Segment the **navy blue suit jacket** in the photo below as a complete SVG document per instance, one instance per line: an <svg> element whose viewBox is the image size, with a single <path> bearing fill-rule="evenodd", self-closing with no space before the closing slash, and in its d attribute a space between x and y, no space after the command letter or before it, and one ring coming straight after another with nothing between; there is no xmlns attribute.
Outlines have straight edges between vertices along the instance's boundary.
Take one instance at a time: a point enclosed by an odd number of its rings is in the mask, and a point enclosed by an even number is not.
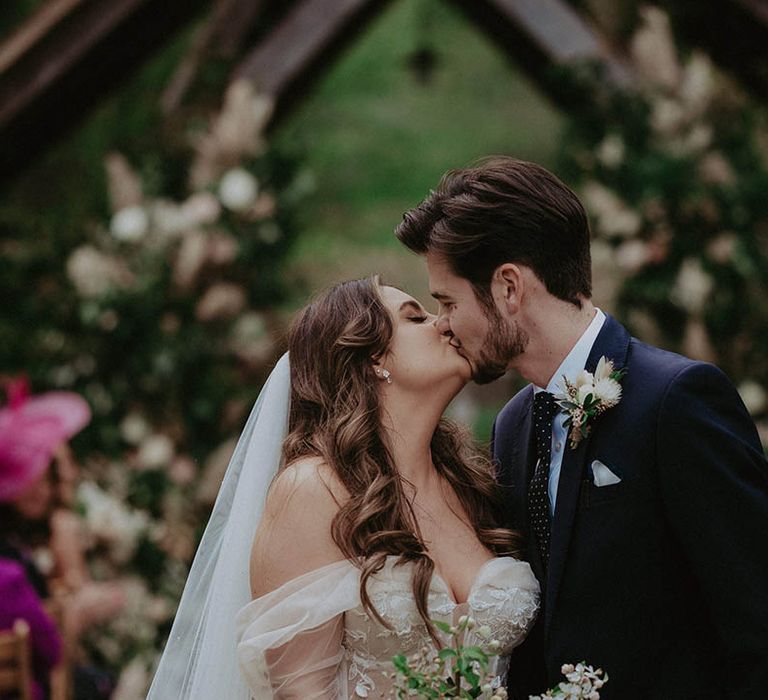
<svg viewBox="0 0 768 700"><path fill-rule="evenodd" d="M543 589L543 608L535 629L512 657L509 686L513 697L525 698L561 681L560 665L583 661L604 668L611 678L600 695L603 700L679 700L768 697L768 469L755 426L732 384L718 368L655 348L630 337L622 325L608 315L586 364L592 372L603 355L625 370L622 401L596 420L590 437L565 451L552 527L550 561L546 577L528 532L527 491L534 465L531 438L532 385L519 392L497 416L491 442L512 525L526 535L527 555ZM622 479L618 484L598 487L592 482L591 463L598 459Z"/></svg>

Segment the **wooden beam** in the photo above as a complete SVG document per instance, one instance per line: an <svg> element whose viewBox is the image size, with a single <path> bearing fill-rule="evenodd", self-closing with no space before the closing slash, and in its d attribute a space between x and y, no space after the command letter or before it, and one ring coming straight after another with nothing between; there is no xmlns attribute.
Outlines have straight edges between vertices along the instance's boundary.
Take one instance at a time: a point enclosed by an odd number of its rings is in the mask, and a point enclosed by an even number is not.
<svg viewBox="0 0 768 700"><path fill-rule="evenodd" d="M566 108L572 105L573 91L566 91L553 68L582 60L596 62L604 66L607 78L620 86L626 86L632 80L628 67L603 38L575 10L562 0L451 0L484 32L490 35L507 55L520 65L558 105ZM254 82L258 89L273 97L277 106L275 119L282 117L328 65L332 54L357 35L374 14L382 9L385 3L380 0L301 0L256 47L234 72L233 79L246 78Z"/></svg>
<svg viewBox="0 0 768 700"><path fill-rule="evenodd" d="M665 5L673 24L676 34L683 37L688 43L698 46L711 56L717 64L732 74L753 92L764 99L768 97L768 10L768 0L678 0Z"/></svg>
<svg viewBox="0 0 768 700"><path fill-rule="evenodd" d="M212 58L223 58L232 59L242 47L248 37L254 30L263 8L264 0L216 0L213 11L204 25L199 28L190 48L180 62L162 93L160 101L163 113L167 115L178 109L200 70L201 65Z"/></svg>
<svg viewBox="0 0 768 700"><path fill-rule="evenodd" d="M254 29L266 4L265 0L219 0L219 5L213 19L213 50L223 56L235 56L241 49L246 38Z"/></svg>
<svg viewBox="0 0 768 700"><path fill-rule="evenodd" d="M207 5L208 0L49 0L9 38L0 45L0 163L0 181L14 175L44 149L86 115L104 95L135 70L154 50L163 45Z"/></svg>
<svg viewBox="0 0 768 700"><path fill-rule="evenodd" d="M232 80L244 78L252 81L258 90L275 98L277 116L285 114L299 97L306 93L306 89L330 64L332 59L358 34L360 29L386 6L390 0L300 0L261 42L250 52L233 73Z"/></svg>
<svg viewBox="0 0 768 700"><path fill-rule="evenodd" d="M468 17L477 23L516 64L522 67L545 93L560 107L568 109L574 100L573 91L564 90L561 77L555 69L579 62L592 62L602 67L606 78L620 88L627 87L633 82L629 65L601 34L583 18L579 12L563 0L452 0Z"/></svg>
<svg viewBox="0 0 768 700"><path fill-rule="evenodd" d="M65 18L78 5L84 0L55 0L41 7L35 15L10 37L10 39L0 46L0 74L10 67L13 63L45 35L58 22Z"/></svg>

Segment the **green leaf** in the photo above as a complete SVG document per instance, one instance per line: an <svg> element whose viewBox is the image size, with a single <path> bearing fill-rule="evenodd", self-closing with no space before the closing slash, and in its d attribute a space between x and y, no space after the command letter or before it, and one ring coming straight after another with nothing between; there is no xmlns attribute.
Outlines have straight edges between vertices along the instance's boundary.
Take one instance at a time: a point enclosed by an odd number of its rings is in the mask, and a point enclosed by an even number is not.
<svg viewBox="0 0 768 700"><path fill-rule="evenodd" d="M404 654L399 654L394 656L392 660L393 664L398 671L409 674L410 670L407 658Z"/></svg>
<svg viewBox="0 0 768 700"><path fill-rule="evenodd" d="M438 620L432 620L433 625L446 634L451 634L451 625L442 621Z"/></svg>
<svg viewBox="0 0 768 700"><path fill-rule="evenodd" d="M454 649L448 648L442 648L438 653L439 658L444 661L448 659L457 657L457 653Z"/></svg>
<svg viewBox="0 0 768 700"><path fill-rule="evenodd" d="M467 659L477 661L484 665L488 663L489 655L479 647L473 646L465 649L463 655Z"/></svg>
<svg viewBox="0 0 768 700"><path fill-rule="evenodd" d="M469 683L471 687L476 687L480 679L478 674L471 670L467 670L465 674L465 678Z"/></svg>

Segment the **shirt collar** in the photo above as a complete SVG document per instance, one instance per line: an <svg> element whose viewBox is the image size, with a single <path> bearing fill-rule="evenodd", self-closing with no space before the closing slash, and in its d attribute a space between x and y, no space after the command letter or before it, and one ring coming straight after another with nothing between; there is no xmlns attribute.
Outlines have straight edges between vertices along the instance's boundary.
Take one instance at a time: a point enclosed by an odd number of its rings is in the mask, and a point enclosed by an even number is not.
<svg viewBox="0 0 768 700"><path fill-rule="evenodd" d="M605 314L597 307L596 312L590 324L554 373L546 388L549 393L556 394L562 392L561 381L564 375L570 382L574 383L586 365L589 355L606 318ZM546 389L534 385L534 392L538 393Z"/></svg>

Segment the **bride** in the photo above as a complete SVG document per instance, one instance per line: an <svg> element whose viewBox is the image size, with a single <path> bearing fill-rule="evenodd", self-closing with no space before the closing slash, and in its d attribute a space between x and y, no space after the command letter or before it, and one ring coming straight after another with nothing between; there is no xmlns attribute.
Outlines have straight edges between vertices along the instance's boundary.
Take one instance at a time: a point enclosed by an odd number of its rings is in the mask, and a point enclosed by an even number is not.
<svg viewBox="0 0 768 700"><path fill-rule="evenodd" d="M504 516L491 465L456 427L441 417L449 402L470 378L470 366L436 328L435 319L413 298L372 278L338 285L307 307L291 328L288 354L279 362L261 394L232 459L194 564L148 699L340 699L390 696L393 655L442 646L447 641L431 622L438 619L455 625L461 615L472 615L480 626L488 625L503 651L496 663L497 684L504 682L504 655L523 640L537 613L539 587L528 564L514 557L520 549L518 534L502 527ZM469 629L465 644L482 643Z"/></svg>

